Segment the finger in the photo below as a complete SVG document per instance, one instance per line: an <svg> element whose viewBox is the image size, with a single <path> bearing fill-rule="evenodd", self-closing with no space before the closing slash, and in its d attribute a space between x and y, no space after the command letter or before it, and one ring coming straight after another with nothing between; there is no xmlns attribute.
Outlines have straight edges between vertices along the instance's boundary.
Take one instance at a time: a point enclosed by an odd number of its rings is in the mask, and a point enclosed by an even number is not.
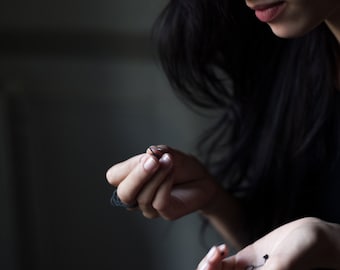
<svg viewBox="0 0 340 270"><path fill-rule="evenodd" d="M148 218L154 218L159 216L158 210L153 207L153 202L158 191L163 182L166 181L168 175L171 170L172 166L172 160L170 154L165 154L159 159L160 164L160 168L152 178L142 189L138 195L137 199L139 207L143 213L144 216Z"/></svg>
<svg viewBox="0 0 340 270"><path fill-rule="evenodd" d="M226 258L221 262L221 266L220 270L245 270L245 268L243 267L238 267L237 263L236 262L236 258L235 256L231 256L227 258Z"/></svg>
<svg viewBox="0 0 340 270"><path fill-rule="evenodd" d="M157 211L162 218L168 220L173 220L181 216L180 210L175 208L171 206L172 201L171 200L171 191L173 187L174 180L173 177L173 173L169 174L166 180L162 183L158 189L152 204L153 209L157 210Z"/></svg>
<svg viewBox="0 0 340 270"><path fill-rule="evenodd" d="M106 174L106 178L109 183L114 186L118 186L128 175L140 162L140 161L145 155L146 154L142 154L135 156L125 161L116 164L107 170Z"/></svg>
<svg viewBox="0 0 340 270"><path fill-rule="evenodd" d="M164 188L165 189L163 193L159 192L158 196L160 212L164 215L167 215L171 217L170 219L176 219L182 216L190 213L198 209L201 209L211 196L213 192L207 181L201 180L203 181L198 181L175 185L175 181L171 186L171 190ZM174 178L173 173L170 177Z"/></svg>
<svg viewBox="0 0 340 270"><path fill-rule="evenodd" d="M212 247L208 253L198 266L197 270L222 270L222 263L223 259L227 256L227 249L226 245L222 245L217 247L216 246Z"/></svg>
<svg viewBox="0 0 340 270"><path fill-rule="evenodd" d="M269 257L267 254L263 254L260 250L262 249L255 247L257 246L253 244L246 247L242 250L237 253L233 258L229 258L225 261L229 263L229 259L234 259L235 267L235 269L249 270L258 269L262 269L266 264Z"/></svg>
<svg viewBox="0 0 340 270"><path fill-rule="evenodd" d="M195 157L170 147L166 145L158 145L154 146L150 146L146 151L148 154L152 154L156 156L159 156L165 153L169 153L172 155L174 163L174 177L175 183L180 183L188 181L191 179L203 178L206 173L207 176L208 172L202 165Z"/></svg>
<svg viewBox="0 0 340 270"><path fill-rule="evenodd" d="M151 154L158 158L159 159L161 158L163 154L168 153L171 151L171 148L165 145L156 145L158 146L153 145L147 148L146 153Z"/></svg>
<svg viewBox="0 0 340 270"><path fill-rule="evenodd" d="M201 198L205 202L205 196L209 196L210 193L208 188L206 188L206 181L199 181L194 183L190 183L178 185L174 185L174 177L172 172L168 175L168 179L165 181L163 181L158 189L152 204L153 208L159 213L161 217L167 220L174 220L183 216L184 215L193 211L193 209L199 209L200 204L202 203L201 200L197 200L197 198Z"/></svg>
<svg viewBox="0 0 340 270"><path fill-rule="evenodd" d="M106 173L106 177L108 182L112 185L117 187L129 174L140 162L142 158L144 158L145 154L140 154L126 160L122 162L116 164L110 168L108 170ZM151 146L146 150L147 154L152 155L153 155L153 150L158 155L162 156L161 155L170 151L171 151L171 148L165 145L159 145L155 146ZM152 150L152 152L150 148L154 149ZM156 158L159 159L159 157Z"/></svg>
<svg viewBox="0 0 340 270"><path fill-rule="evenodd" d="M202 259L197 268L197 270L205 270L210 269L209 267L211 266L210 262L210 258L214 256L217 251L217 250L216 246L213 246L209 251L206 256Z"/></svg>
<svg viewBox="0 0 340 270"><path fill-rule="evenodd" d="M151 155L145 154L140 160L138 164L134 168L125 178L118 186L117 193L122 202L128 204L132 204L136 202L137 195L143 187L152 177L155 173L158 168L159 168L160 164L158 159Z"/></svg>
<svg viewBox="0 0 340 270"><path fill-rule="evenodd" d="M226 244L221 244L223 245L219 245L218 248L220 254L223 259L227 257L229 253L229 250Z"/></svg>

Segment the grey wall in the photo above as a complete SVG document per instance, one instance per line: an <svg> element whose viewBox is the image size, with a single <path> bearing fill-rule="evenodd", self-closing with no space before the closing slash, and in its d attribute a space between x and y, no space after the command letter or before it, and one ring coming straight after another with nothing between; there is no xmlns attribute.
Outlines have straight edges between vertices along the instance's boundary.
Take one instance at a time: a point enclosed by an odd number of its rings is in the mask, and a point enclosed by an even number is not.
<svg viewBox="0 0 340 270"><path fill-rule="evenodd" d="M8 1L0 10L0 28L2 39L0 47L0 194L0 269L7 269L132 269L195 269L196 264L206 251L200 242L200 218L194 214L174 222L144 219L140 214L112 208L108 203L113 189L106 183L105 172L113 164L145 150L151 144L163 143L194 153L194 144L204 125L204 121L187 109L174 96L160 68L156 62L148 38L152 23L166 1L158 0L64 1ZM211 244L221 241L212 230L208 229L207 242Z"/></svg>

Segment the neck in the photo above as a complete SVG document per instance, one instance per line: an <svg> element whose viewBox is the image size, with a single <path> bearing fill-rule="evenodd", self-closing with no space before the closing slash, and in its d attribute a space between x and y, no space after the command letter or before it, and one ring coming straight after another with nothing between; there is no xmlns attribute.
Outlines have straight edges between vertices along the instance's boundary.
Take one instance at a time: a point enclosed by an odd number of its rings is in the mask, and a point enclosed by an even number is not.
<svg viewBox="0 0 340 270"><path fill-rule="evenodd" d="M339 6L335 8L331 15L328 18L325 22L328 27L334 35L338 41L338 42L340 46L340 3Z"/></svg>
<svg viewBox="0 0 340 270"><path fill-rule="evenodd" d="M337 40L339 45L339 51L340 49L340 3L339 6L335 8L331 15L329 17L325 22L326 24ZM339 89L340 91L340 59L339 54L336 55L338 56L337 63L337 89Z"/></svg>

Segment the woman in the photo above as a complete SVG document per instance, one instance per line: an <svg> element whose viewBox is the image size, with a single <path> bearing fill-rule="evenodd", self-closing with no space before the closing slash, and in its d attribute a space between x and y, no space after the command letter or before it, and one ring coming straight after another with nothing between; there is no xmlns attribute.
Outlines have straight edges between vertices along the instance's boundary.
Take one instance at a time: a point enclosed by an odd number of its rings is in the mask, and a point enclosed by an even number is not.
<svg viewBox="0 0 340 270"><path fill-rule="evenodd" d="M212 223L225 239L240 249L235 256L228 256L227 246L213 247L198 266L198 270L257 269L289 270L294 269L340 269L340 142L340 101L339 97L340 81L339 54L340 32L340 2L336 0L249 0L245 2L234 0L172 0L156 23L160 56L165 71L178 94L191 105L208 111L216 110L218 115L216 123L203 139L207 156L207 170L198 160L191 156L166 146L151 146L145 153L113 166L107 173L108 182L117 187L115 199L130 208L137 206L147 218L162 217L166 219L175 219L197 210Z"/></svg>

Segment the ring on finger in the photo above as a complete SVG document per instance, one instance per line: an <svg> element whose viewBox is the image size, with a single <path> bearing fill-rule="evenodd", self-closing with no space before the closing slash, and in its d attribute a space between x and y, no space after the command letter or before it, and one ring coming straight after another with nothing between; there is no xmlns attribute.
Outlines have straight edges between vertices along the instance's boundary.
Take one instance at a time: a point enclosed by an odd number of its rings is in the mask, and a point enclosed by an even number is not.
<svg viewBox="0 0 340 270"><path fill-rule="evenodd" d="M130 204L123 203L119 197L117 193L117 188L113 193L113 194L110 200L112 206L117 207L119 207L127 209L136 208L138 207L138 203Z"/></svg>

